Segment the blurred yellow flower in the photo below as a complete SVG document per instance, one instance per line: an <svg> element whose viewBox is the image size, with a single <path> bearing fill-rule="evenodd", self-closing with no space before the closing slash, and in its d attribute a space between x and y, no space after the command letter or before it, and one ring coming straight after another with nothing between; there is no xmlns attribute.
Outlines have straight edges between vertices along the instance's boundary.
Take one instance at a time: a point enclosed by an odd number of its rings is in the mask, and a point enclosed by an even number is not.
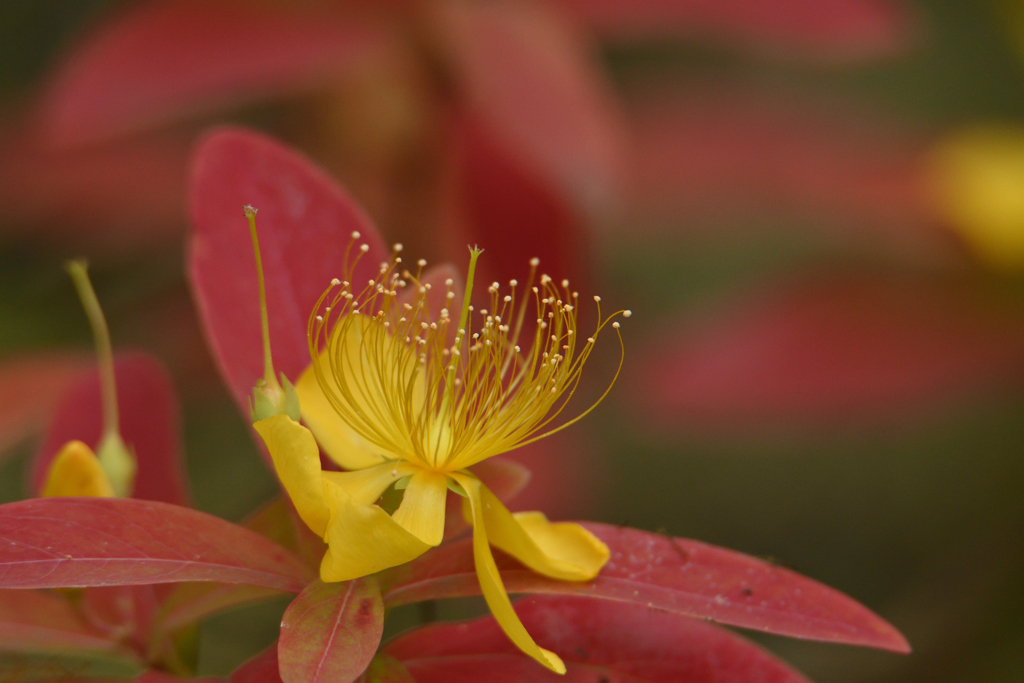
<svg viewBox="0 0 1024 683"><path fill-rule="evenodd" d="M456 296L449 279L442 309L429 305L438 294L403 267L397 244L394 258L381 266L378 277L363 286L335 280L312 311L308 332L313 363L296 384L305 428L284 414L254 424L268 446L279 476L302 518L329 546L320 568L323 581L346 581L407 562L442 542L448 489L464 497L463 509L474 528L474 557L483 595L499 624L520 649L553 671L565 673L560 657L537 646L514 613L489 547L498 547L541 574L566 581L592 580L609 558L609 549L586 529L571 523L550 523L541 512L511 513L469 469L477 463L558 431L584 415L549 429L573 393L599 333L610 325L618 332L619 323L599 316L594 335L580 340L576 330L578 294L543 275L534 287L536 259L525 289L513 280L504 294L497 282L489 287L491 307L476 312L469 302L478 250L473 249L461 314L456 327L447 307ZM389 487L405 490L401 503L391 515L376 502ZM327 455L348 472L322 472L317 443ZM525 349L518 344L529 326L531 342ZM526 325L527 311L534 311L535 319Z"/></svg>
<svg viewBox="0 0 1024 683"><path fill-rule="evenodd" d="M1001 269L1017 269L1024 266L1024 127L987 125L963 130L943 140L934 151L929 164L935 201L943 217L988 264Z"/></svg>

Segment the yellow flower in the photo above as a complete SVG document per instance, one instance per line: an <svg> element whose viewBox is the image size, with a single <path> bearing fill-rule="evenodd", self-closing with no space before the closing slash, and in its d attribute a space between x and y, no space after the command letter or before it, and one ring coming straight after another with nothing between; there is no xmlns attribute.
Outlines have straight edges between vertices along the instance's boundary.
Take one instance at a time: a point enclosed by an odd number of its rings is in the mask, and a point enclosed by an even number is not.
<svg viewBox="0 0 1024 683"><path fill-rule="evenodd" d="M402 269L398 244L393 259L382 265L377 278L362 286L335 280L313 310L308 330L313 363L296 384L303 420L313 433L283 414L254 424L268 446L279 475L303 520L329 544L320 569L323 581L346 581L407 562L441 543L448 489L464 497L463 512L472 523L474 556L483 596L500 625L519 648L553 671L565 673L560 657L537 646L514 613L489 547L493 545L515 557L536 572L565 581L592 580L609 558L608 548L587 530L573 523L551 523L539 511L513 514L472 474L472 465L553 433L582 417L551 428L573 393L599 333L610 324L617 332L620 323L601 318L593 335L581 340L576 330L578 297L564 280L559 287L546 275L533 287L536 259L525 289L513 280L506 291L492 283L490 309L475 311L469 302L478 250L473 249L461 315L456 325L447 307L432 310L429 301L440 297L416 275ZM376 503L390 486L405 490L400 506L391 515ZM327 455L348 472L321 472L317 443ZM520 347L528 311L533 313L531 343ZM449 279L444 301L449 305L456 296Z"/></svg>
<svg viewBox="0 0 1024 683"><path fill-rule="evenodd" d="M974 251L991 266L1006 270L1019 270L1024 264L1024 149L1024 128L1010 126L985 125L967 129L949 136L936 147L929 161L929 176L933 198L943 218L957 231Z"/></svg>

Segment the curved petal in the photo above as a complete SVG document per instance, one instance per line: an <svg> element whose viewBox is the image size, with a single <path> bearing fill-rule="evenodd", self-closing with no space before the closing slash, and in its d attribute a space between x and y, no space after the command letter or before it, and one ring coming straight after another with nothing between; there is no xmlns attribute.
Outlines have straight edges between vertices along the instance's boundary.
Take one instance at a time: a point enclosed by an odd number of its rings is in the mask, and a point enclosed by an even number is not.
<svg viewBox="0 0 1024 683"><path fill-rule="evenodd" d="M433 471L419 470L412 476L405 491L402 503L392 516L395 521L422 541L432 546L439 545L443 537L445 518L445 506L447 495L447 476Z"/></svg>
<svg viewBox="0 0 1024 683"><path fill-rule="evenodd" d="M57 455L50 466L45 485L41 493L41 497L79 496L98 497L114 497L114 492L106 474L92 450L83 442L75 440L67 443Z"/></svg>
<svg viewBox="0 0 1024 683"><path fill-rule="evenodd" d="M325 477L323 489L331 513L325 536L329 548L323 559L320 572L322 581L327 582L350 580L371 574L387 568L405 563L421 555L431 547L406 530L377 505L357 503L345 490Z"/></svg>
<svg viewBox="0 0 1024 683"><path fill-rule="evenodd" d="M300 516L313 532L324 538L331 515L324 494L325 487L321 471L318 447L311 432L284 414L256 422L253 426L263 439L269 451L279 478Z"/></svg>
<svg viewBox="0 0 1024 683"><path fill-rule="evenodd" d="M513 609L511 602L505 589L490 549L485 520L485 504L482 498L482 492L486 490L478 479L467 474L454 473L450 476L464 488L468 495L474 529L473 538L474 561L481 590L491 612L504 632L520 650L548 668L560 674L564 674L566 670L564 663L557 655L538 646L526 630Z"/></svg>
<svg viewBox="0 0 1024 683"><path fill-rule="evenodd" d="M386 463L362 470L346 472L324 472L322 476L324 480L341 488L351 497L354 503L361 505L372 505L390 485L402 477L408 476L419 470L413 466L404 462L399 463Z"/></svg>
<svg viewBox="0 0 1024 683"><path fill-rule="evenodd" d="M344 422L331 405L319 384L311 365L303 373L294 385L300 402L303 421L315 435L317 441L331 460L346 470L359 470L380 464L383 459L379 454L373 452L370 445ZM326 357L321 361L326 364ZM333 382L333 377L327 380Z"/></svg>
<svg viewBox="0 0 1024 683"><path fill-rule="evenodd" d="M594 578L611 556L607 546L589 531L574 523L551 523L541 512L523 512L512 515L501 501L485 486L480 485L481 497L484 506L483 517L491 544L511 555L536 572L556 579L568 581L587 581Z"/></svg>

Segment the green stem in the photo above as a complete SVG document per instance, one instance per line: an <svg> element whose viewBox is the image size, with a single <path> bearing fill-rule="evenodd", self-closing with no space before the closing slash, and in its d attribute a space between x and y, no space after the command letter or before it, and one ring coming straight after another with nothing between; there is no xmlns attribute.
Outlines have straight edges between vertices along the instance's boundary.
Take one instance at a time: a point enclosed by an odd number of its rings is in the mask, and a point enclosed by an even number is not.
<svg viewBox="0 0 1024 683"><path fill-rule="evenodd" d="M112 349L109 332L103 313L87 273L87 263L83 260L77 260L66 263L66 269L72 279L92 329L100 373L104 426L103 439L119 436L119 415Z"/></svg>
<svg viewBox="0 0 1024 683"><path fill-rule="evenodd" d="M268 311L266 302L265 283L257 232L255 223L256 209L249 204L243 208L248 220L254 249L259 288L260 308L264 354L264 380L272 387L278 387L278 381L274 375L274 370L271 352Z"/></svg>

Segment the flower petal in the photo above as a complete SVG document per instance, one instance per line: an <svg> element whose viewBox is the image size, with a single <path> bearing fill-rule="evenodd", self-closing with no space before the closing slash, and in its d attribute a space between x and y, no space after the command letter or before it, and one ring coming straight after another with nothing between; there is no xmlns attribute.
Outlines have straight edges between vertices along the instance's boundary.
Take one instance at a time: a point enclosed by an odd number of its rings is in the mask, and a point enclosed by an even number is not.
<svg viewBox="0 0 1024 683"><path fill-rule="evenodd" d="M75 440L67 443L60 451L51 464L44 488L41 493L41 497L79 496L98 497L114 497L114 492L106 474L92 450L83 442Z"/></svg>
<svg viewBox="0 0 1024 683"><path fill-rule="evenodd" d="M331 405L319 384L312 366L308 366L294 385L300 402L303 421L315 435L317 441L328 456L341 467L348 470L359 470L377 465L383 462L381 456L373 451L371 446L344 422ZM327 368L327 359L323 356L322 362ZM328 377L329 382L334 383L333 377Z"/></svg>
<svg viewBox="0 0 1024 683"><path fill-rule="evenodd" d="M447 476L433 471L419 470L412 476L405 491L402 503L392 516L393 520L422 541L432 546L439 545L443 537L445 517L445 506L447 495Z"/></svg>
<svg viewBox="0 0 1024 683"><path fill-rule="evenodd" d="M485 504L482 498L482 492L486 490L478 479L469 475L453 473L451 477L466 490L471 510L474 530L473 537L474 558L478 578L483 595L491 612L504 632L520 650L551 670L561 674L566 673L565 665L557 655L538 646L526 630L513 609L511 602L504 587L490 548L485 521Z"/></svg>
<svg viewBox="0 0 1024 683"><path fill-rule="evenodd" d="M522 512L512 515L501 501L485 486L481 486L481 497L484 505L483 518L486 525L491 544L511 555L536 572L556 579L568 581L587 581L594 578L611 556L608 547L589 531L574 523L550 523L542 512Z"/></svg>
<svg viewBox="0 0 1024 683"><path fill-rule="evenodd" d="M253 426L263 439L269 451L279 478L301 518L319 536L324 537L331 514L324 496L324 485L321 471L318 447L311 432L286 416L278 415L256 422Z"/></svg>
<svg viewBox="0 0 1024 683"><path fill-rule="evenodd" d="M325 477L323 489L331 514L325 537L329 547L321 565L321 581L328 582L350 580L371 574L387 568L405 563L421 555L431 547L406 530L382 509L375 504L360 504L342 488Z"/></svg>
<svg viewBox="0 0 1024 683"><path fill-rule="evenodd" d="M339 487L349 494L355 504L368 505L375 503L384 491L394 482L417 471L415 467L406 463L400 463L386 463L373 467L356 471L344 472L324 472L322 476L326 481Z"/></svg>

